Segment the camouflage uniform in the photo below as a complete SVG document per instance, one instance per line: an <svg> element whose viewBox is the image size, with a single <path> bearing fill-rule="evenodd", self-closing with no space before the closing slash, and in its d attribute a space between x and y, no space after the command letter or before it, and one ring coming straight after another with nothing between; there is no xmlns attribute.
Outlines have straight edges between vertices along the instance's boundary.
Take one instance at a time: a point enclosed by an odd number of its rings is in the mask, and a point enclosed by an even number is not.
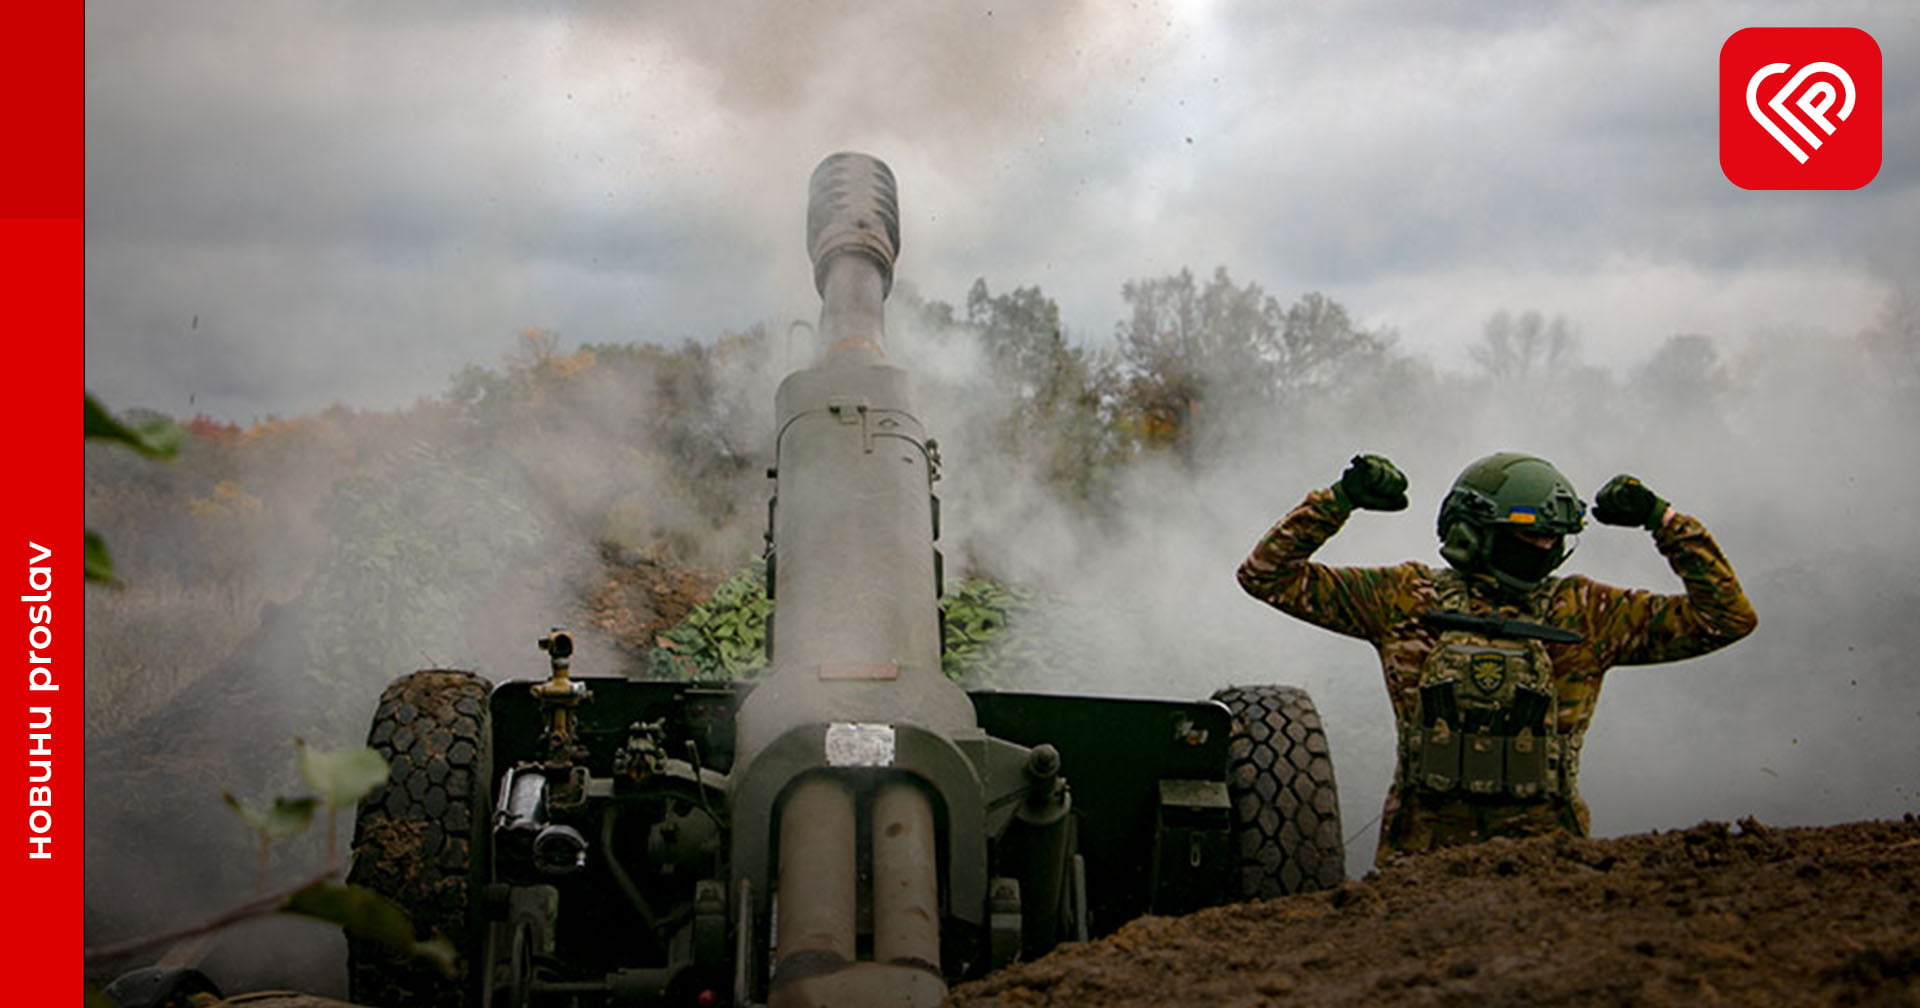
<svg viewBox="0 0 1920 1008"><path fill-rule="evenodd" d="M1685 584L1684 596L1612 587L1579 575L1547 579L1527 598L1511 602L1492 590L1491 580L1411 561L1388 567L1337 567L1311 562L1309 557L1345 523L1350 511L1331 490L1316 490L1271 529L1237 570L1246 592L1290 614L1345 635L1368 640L1377 648L1396 719L1404 730L1418 708L1421 671L1436 645L1437 631L1422 623L1420 616L1441 607L1437 580L1466 577L1468 612L1532 621L1580 633L1583 643L1546 643L1557 707L1554 725L1567 742L1567 797L1530 800L1433 795L1406 787L1398 774L1384 806L1378 861L1396 852L1422 851L1501 835L1522 836L1561 832L1584 836L1590 829L1587 808L1572 788L1579 747L1595 707L1605 671L1615 665L1673 661L1707 653L1749 634L1758 620L1725 557L1700 521L1675 511L1654 534L1655 544Z"/></svg>

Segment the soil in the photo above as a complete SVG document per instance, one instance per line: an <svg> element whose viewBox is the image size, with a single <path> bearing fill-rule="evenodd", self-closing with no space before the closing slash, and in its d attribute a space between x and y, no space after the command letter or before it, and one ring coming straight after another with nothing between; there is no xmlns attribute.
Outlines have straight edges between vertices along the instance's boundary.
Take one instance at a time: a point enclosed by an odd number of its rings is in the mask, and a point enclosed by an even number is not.
<svg viewBox="0 0 1920 1008"><path fill-rule="evenodd" d="M1771 828L1751 820L1603 840L1509 839L1397 861L1365 878L1324 891L1217 908L1180 918L1142 917L1099 941L1064 946L1047 956L955 989L948 1008L1338 1006L1756 1006L1761 1005L1920 1006L1920 820L1810 828ZM219 1003L250 1008L353 1008L339 1002L293 994L255 995Z"/></svg>
<svg viewBox="0 0 1920 1008"><path fill-rule="evenodd" d="M659 635L678 625L691 609L708 599L724 576L723 572L669 563L606 543L601 548L602 578L585 591L584 606L587 623L607 636L622 653L643 664Z"/></svg>
<svg viewBox="0 0 1920 1008"><path fill-rule="evenodd" d="M1920 1005L1920 820L1907 819L1814 828L1771 828L1752 820L1604 840L1557 838L1505 840L1394 861L1365 878L1324 891L1207 910L1184 918L1145 917L1096 942L1076 944L955 990L953 1007L1314 1005L1425 1006L1578 1005Z"/></svg>

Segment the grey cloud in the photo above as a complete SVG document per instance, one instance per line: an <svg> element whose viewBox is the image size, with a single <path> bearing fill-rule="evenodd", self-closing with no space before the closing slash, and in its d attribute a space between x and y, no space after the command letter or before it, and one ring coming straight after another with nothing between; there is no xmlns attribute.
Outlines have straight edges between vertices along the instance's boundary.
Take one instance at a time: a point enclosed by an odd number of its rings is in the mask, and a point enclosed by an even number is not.
<svg viewBox="0 0 1920 1008"><path fill-rule="evenodd" d="M155 322L190 301L218 316L246 315L256 389L231 401L237 414L298 411L329 400L384 407L438 389L449 364L489 360L520 325L552 325L568 340L696 337L811 311L799 247L799 179L824 152L858 145L890 159L910 194L904 270L929 296L957 300L973 277L1044 287L1078 339L1103 339L1119 314L1118 286L1129 278L1222 264L1278 293L1400 291L1398 302L1350 305L1361 316L1438 319L1454 343L1510 297L1498 287L1460 288L1475 277L1551 275L1576 304L1595 303L1609 276L1701 273L1727 281L1794 269L1904 280L1919 254L1900 224L1920 211L1920 98L1910 67L1888 59L1887 166L1861 193L1744 193L1721 179L1715 157L1714 60L1726 33L1792 13L1773 6L1372 4L1319 8L1251 4L869 7L822 1L768 6L741 2L672 6L98 4L89 6L90 378L135 402L182 399L176 368L146 369ZM408 381L343 359L295 379L304 345L329 327L371 331L419 365ZM1920 27L1895 4L1865 0L1827 13L1873 30L1888 54L1912 49ZM1728 331L1775 320L1729 316ZM1572 319L1606 331L1621 318ZM1864 305L1825 320L1858 323Z"/></svg>

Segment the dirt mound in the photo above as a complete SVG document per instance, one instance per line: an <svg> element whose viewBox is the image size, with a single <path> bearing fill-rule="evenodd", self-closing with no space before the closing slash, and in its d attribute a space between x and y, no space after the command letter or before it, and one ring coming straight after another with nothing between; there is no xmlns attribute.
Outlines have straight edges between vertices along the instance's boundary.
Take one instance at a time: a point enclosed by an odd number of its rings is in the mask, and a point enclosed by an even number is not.
<svg viewBox="0 0 1920 1008"><path fill-rule="evenodd" d="M1509 839L1397 862L1329 891L1209 910L1183 918L1143 918L1096 942L1072 946L958 989L950 1003L958 1008L998 1006L1377 1005L1920 1005L1920 821L1783 829L1748 820L1609 840Z"/></svg>
<svg viewBox="0 0 1920 1008"><path fill-rule="evenodd" d="M643 666L659 635L677 625L693 608L710 597L724 576L722 572L671 563L607 543L600 546L601 580L583 593L587 623L606 635L625 654Z"/></svg>

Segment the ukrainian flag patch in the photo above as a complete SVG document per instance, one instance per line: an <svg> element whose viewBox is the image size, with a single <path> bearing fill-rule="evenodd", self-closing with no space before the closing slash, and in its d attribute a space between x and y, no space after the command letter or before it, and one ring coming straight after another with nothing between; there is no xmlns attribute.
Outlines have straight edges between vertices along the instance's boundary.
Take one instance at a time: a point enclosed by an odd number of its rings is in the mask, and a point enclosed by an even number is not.
<svg viewBox="0 0 1920 1008"><path fill-rule="evenodd" d="M1510 510L1507 518L1508 522L1516 524L1532 524L1538 521L1537 509L1530 507L1515 507Z"/></svg>

